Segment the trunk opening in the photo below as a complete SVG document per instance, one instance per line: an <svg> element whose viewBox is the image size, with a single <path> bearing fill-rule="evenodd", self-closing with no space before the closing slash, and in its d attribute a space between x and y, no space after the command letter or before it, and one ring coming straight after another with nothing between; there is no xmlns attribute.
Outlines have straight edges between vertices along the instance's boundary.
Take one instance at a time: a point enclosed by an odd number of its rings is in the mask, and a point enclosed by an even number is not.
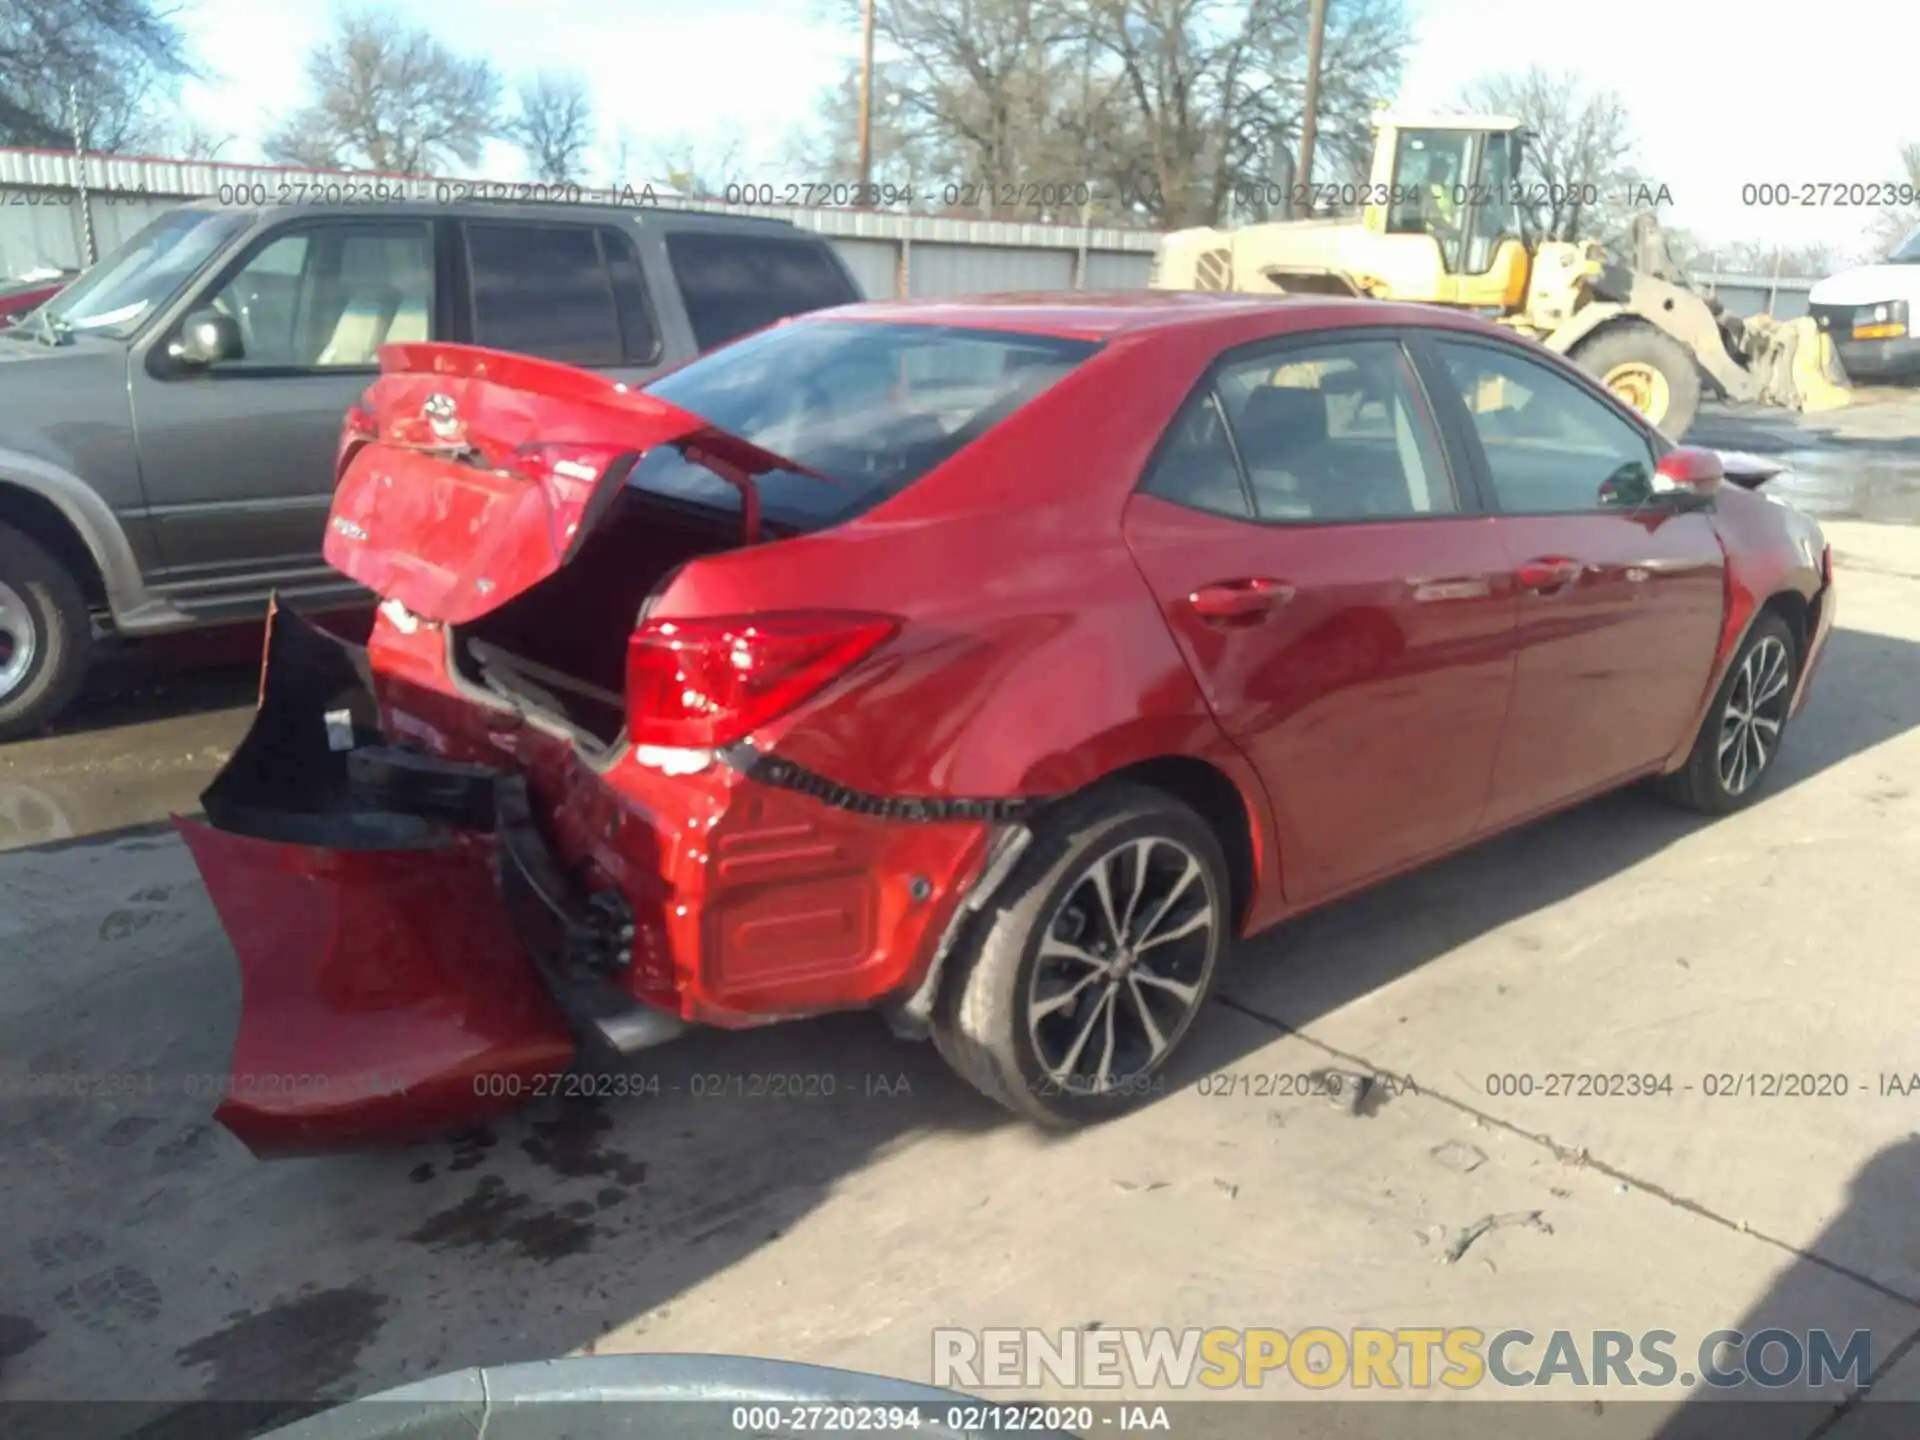
<svg viewBox="0 0 1920 1440"><path fill-rule="evenodd" d="M450 631L454 672L464 681L568 729L589 754L601 759L617 748L626 730L625 677L628 643L644 604L676 570L693 559L734 549L741 545L741 516L667 500L622 484L573 557L559 570L500 607Z"/></svg>

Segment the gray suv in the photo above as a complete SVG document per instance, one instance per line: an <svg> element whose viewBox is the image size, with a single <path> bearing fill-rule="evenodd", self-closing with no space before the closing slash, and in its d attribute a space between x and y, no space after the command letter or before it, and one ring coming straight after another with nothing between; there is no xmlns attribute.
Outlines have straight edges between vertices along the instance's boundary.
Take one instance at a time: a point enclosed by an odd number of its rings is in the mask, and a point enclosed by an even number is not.
<svg viewBox="0 0 1920 1440"><path fill-rule="evenodd" d="M165 214L0 338L0 741L29 732L54 717L81 687L95 634L141 635L258 616L275 588L310 611L368 598L320 558L342 416L374 376L381 344L428 340L460 342L540 356L638 381L785 316L863 298L844 262L824 239L785 222L654 208L401 203L246 209L194 203Z"/></svg>

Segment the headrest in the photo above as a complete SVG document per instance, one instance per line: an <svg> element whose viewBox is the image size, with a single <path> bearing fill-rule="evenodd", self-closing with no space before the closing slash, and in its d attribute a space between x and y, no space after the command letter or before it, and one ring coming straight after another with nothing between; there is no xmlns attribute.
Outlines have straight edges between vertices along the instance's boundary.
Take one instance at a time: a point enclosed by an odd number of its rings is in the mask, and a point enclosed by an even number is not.
<svg viewBox="0 0 1920 1440"><path fill-rule="evenodd" d="M1241 429L1243 441L1261 457L1273 457L1293 449L1319 444L1328 438L1327 398L1318 390L1279 386L1268 386L1254 391L1249 397L1243 411Z"/></svg>

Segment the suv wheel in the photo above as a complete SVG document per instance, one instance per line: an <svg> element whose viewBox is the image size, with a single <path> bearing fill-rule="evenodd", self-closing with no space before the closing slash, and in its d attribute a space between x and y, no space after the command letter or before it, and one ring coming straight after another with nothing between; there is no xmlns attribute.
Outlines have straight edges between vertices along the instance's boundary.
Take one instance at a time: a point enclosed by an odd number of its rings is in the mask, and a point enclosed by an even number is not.
<svg viewBox="0 0 1920 1440"><path fill-rule="evenodd" d="M87 605L78 585L68 571L37 542L13 528L0 524L0 742L31 733L55 717L73 699L86 675L91 642Z"/></svg>
<svg viewBox="0 0 1920 1440"><path fill-rule="evenodd" d="M955 1070L983 1093L1029 1120L1054 1129L1110 1118L1134 1107L1164 1088L1164 1068L1210 997L1231 930L1226 868L1216 835L1194 811L1156 790L1119 784L1098 788L1037 823L1034 845L962 950L934 1026L935 1043Z"/></svg>

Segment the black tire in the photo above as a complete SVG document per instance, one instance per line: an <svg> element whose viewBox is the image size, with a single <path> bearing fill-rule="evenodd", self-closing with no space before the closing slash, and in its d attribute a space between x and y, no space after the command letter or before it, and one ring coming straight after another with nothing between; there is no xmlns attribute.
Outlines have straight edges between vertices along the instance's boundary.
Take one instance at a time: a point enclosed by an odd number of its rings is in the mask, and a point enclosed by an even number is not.
<svg viewBox="0 0 1920 1440"><path fill-rule="evenodd" d="M1165 1068L1208 1003L1229 944L1232 916L1227 870L1218 839L1209 825L1188 807L1159 791L1129 783L1096 787L1038 818L1033 842L995 900L976 919L952 957L932 1030L936 1046L951 1066L980 1092L1041 1127L1060 1129L1110 1119L1140 1105L1165 1088ZM1126 888L1141 869L1134 841L1153 841L1144 867L1146 903L1130 918L1116 893L1117 917L1137 941L1165 915L1177 932L1203 909L1209 918L1186 936L1155 942L1139 973L1097 978L1077 960L1041 959L1041 946L1049 936L1084 941L1086 951L1111 946L1091 868L1117 855L1110 890ZM1039 1047L1049 1042L1058 1061L1072 1057L1068 1034L1084 1024L1092 1038L1083 1056L1091 1064L1097 1045L1115 1059L1110 1086L1098 1088L1097 1071L1083 1087L1069 1068L1064 1081L1051 1075ZM1080 997L1068 1008L1028 1023L1036 997L1036 971L1046 987L1069 972L1080 979ZM1190 859L1196 872L1170 901L1164 896ZM1193 986L1190 1001L1163 987L1169 981ZM1100 1007L1107 1006L1117 1029L1109 1044ZM1147 1024L1166 1042L1156 1055Z"/></svg>
<svg viewBox="0 0 1920 1440"><path fill-rule="evenodd" d="M0 635L0 676L25 637L33 651L23 673L0 688L0 742L31 734L56 717L71 702L85 679L91 651L91 631L87 606L76 579L34 539L0 523L0 611L30 630L30 636Z"/></svg>
<svg viewBox="0 0 1920 1440"><path fill-rule="evenodd" d="M1632 322L1608 326L1572 351L1572 358L1580 367L1602 381L1617 366L1642 363L1657 371L1665 382L1668 399L1664 414L1645 417L1670 438L1679 441L1697 416L1702 392L1701 374L1694 358L1685 346L1648 323Z"/></svg>
<svg viewBox="0 0 1920 1440"><path fill-rule="evenodd" d="M1785 738L1787 715L1800 660L1794 632L1780 616L1766 611L1752 625L1709 708L1685 766L1655 782L1657 792L1674 804L1708 815L1725 815L1745 807L1756 798ZM1772 647L1778 656L1785 687L1751 710L1775 727L1770 741L1763 726L1741 726L1736 718L1747 686L1755 676L1772 677L1775 664L1764 654ZM1735 745L1747 746L1747 736L1759 737L1764 754L1743 785L1730 783L1722 762L1721 743L1732 731ZM1754 750L1746 750L1750 767Z"/></svg>

